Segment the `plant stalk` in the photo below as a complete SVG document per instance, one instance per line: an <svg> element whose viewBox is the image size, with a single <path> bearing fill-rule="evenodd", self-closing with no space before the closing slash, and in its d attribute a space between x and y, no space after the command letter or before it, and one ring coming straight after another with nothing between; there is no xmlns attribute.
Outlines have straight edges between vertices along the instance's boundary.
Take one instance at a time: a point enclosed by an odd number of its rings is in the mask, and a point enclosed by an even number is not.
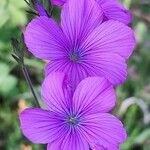
<svg viewBox="0 0 150 150"><path fill-rule="evenodd" d="M34 90L33 85L28 73L26 66L23 64L22 67L22 71L27 82L30 88L32 94L35 100L37 108L38 107L40 107L40 105L38 101L37 97Z"/></svg>

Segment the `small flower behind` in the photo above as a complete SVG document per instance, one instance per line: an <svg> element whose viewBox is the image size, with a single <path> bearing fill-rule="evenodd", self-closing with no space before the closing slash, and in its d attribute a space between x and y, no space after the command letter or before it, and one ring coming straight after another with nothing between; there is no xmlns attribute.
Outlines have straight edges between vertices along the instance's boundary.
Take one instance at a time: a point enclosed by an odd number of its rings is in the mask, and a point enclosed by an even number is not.
<svg viewBox="0 0 150 150"><path fill-rule="evenodd" d="M47 107L47 111L39 108L29 108L23 111L20 116L21 127L25 136L34 143L48 144L47 149L50 150L89 150L90 147L93 150L116 150L119 148L119 144L124 142L126 139L126 132L121 122L115 117L108 113L114 106L116 97L112 86L106 79L99 77L89 77L80 82L73 95L68 84L67 79L64 73L55 72L47 76L43 83L41 92L42 98L45 103Z"/></svg>
<svg viewBox="0 0 150 150"><path fill-rule="evenodd" d="M112 19L115 20L119 21L123 23L128 24L131 22L132 18L132 17L129 11L117 0L95 0L101 7L103 11L104 19L104 21ZM69 0L52 0L52 4L55 5L62 6Z"/></svg>

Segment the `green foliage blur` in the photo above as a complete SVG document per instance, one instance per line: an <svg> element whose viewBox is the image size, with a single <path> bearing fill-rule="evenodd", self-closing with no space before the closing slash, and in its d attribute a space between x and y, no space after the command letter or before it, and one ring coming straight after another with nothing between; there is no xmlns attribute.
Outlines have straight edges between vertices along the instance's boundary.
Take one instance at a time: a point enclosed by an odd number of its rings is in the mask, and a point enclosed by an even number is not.
<svg viewBox="0 0 150 150"><path fill-rule="evenodd" d="M23 0L0 0L0 150L42 150L46 149L46 145L35 145L29 142L22 134L19 124L18 114L27 107L35 106L34 100L29 88L19 67L11 55L13 53L11 44L10 43L12 37L20 39L21 35L25 28L25 26L34 16L26 11L30 9ZM135 51L128 63L128 78L125 84L121 86L116 89L118 98L118 104L113 112L117 116L122 120L127 130L128 134L128 138L125 144L122 145L120 149L123 150L150 150L150 0L122 0L125 6L130 9L130 10L133 15L133 21L131 25L134 28L137 41L137 46ZM40 85L44 77L43 74L43 70L45 63L35 58L29 54L26 50L25 57L25 62L34 86L36 93L40 100ZM53 12L53 16L58 19L58 15L59 11L56 7Z"/></svg>

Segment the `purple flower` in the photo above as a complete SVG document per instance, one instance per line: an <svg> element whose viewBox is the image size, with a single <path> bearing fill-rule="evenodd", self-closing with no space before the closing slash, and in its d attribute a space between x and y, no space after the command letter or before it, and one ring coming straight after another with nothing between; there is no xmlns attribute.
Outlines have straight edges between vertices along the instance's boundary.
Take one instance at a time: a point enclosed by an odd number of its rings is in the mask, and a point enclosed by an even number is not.
<svg viewBox="0 0 150 150"><path fill-rule="evenodd" d="M79 82L83 79L90 76L100 76L104 77L110 81L114 85L122 84L125 80L127 75L126 70L126 61L132 53L135 46L135 40L133 31L127 26L120 22L111 20L106 22L102 23L103 19L103 14L99 5L93 0L69 0L63 7L61 15L61 25L59 26L53 19L45 17L39 17L35 19L27 26L25 34L25 42L30 52L37 57L42 59L49 60L49 62L46 67L46 75L54 71L62 71L68 74L71 83L74 89Z"/></svg>
<svg viewBox="0 0 150 150"><path fill-rule="evenodd" d="M119 144L124 142L126 139L126 132L121 122L115 117L107 113L114 107L116 98L115 93L112 86L106 79L99 77L89 77L80 82L73 94L71 94L70 88L68 85L67 77L62 73L56 72L58 73L53 73L47 76L42 86L42 98L47 107L48 110L44 110L39 108L29 108L23 111L20 116L21 127L25 136L34 143L48 144L48 150L89 150L89 147L94 150L119 150Z"/></svg>
<svg viewBox="0 0 150 150"><path fill-rule="evenodd" d="M128 24L130 23L132 19L131 15L127 9L117 0L94 0L101 6L104 16L104 21L112 19L115 20L119 21L123 23ZM61 6L64 5L65 2L69 0L52 0L52 3L55 5Z"/></svg>

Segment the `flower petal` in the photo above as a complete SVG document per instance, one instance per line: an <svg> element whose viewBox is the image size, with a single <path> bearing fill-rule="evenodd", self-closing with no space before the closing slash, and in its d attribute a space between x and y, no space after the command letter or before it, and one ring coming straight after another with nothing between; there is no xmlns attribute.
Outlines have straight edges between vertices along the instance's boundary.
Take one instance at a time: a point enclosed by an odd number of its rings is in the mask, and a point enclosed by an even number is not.
<svg viewBox="0 0 150 150"><path fill-rule="evenodd" d="M119 21L123 23L128 24L130 23L132 19L131 15L127 9L117 0L96 0L100 6L101 6L105 16L105 20L109 20L111 19Z"/></svg>
<svg viewBox="0 0 150 150"><path fill-rule="evenodd" d="M126 141L127 135L125 130L123 127L122 123L115 117L109 114L105 113L101 113L101 114L90 115L85 117L80 129L85 136L89 142L90 143L92 143L92 147L94 142L97 147L99 145L101 149L101 145L102 146L108 150L113 150L111 149L117 150L120 144Z"/></svg>
<svg viewBox="0 0 150 150"><path fill-rule="evenodd" d="M80 133L76 127L76 129L74 128L70 128L70 133L69 131L67 136L66 134L66 136L63 140L61 147L63 150L89 150L89 145L82 135Z"/></svg>
<svg viewBox="0 0 150 150"><path fill-rule="evenodd" d="M76 87L82 79L86 78L87 76L88 78L88 75L85 68L80 64L77 63L77 64L69 62L68 60L62 59L64 60L59 60L52 62L48 63L46 66L45 70L46 76L50 74L50 73L55 71L56 72L62 72L66 73L67 79L68 77L68 81L70 84L71 89L72 87L72 91L74 91Z"/></svg>
<svg viewBox="0 0 150 150"><path fill-rule="evenodd" d="M73 103L74 111L75 115L76 113L80 115L86 115L93 114L101 112L107 112L111 110L114 107L115 103L116 96L115 95L115 91L114 91L112 86L106 79L99 77L89 77L80 82L80 83L77 87L74 94L73 99Z"/></svg>
<svg viewBox="0 0 150 150"><path fill-rule="evenodd" d="M74 48L80 44L88 35L91 31L101 23L103 19L103 15L102 11L100 7L95 1L96 0L68 0L64 5L62 9L61 18L61 25L64 32L66 36L69 40L71 44Z"/></svg>
<svg viewBox="0 0 150 150"><path fill-rule="evenodd" d="M64 138L61 138L61 140L58 140L54 142L48 144L48 146L47 150L61 150L59 149L68 150L89 150L89 145L80 132L79 129L75 128L77 129L73 128L69 128L71 129L67 131L69 132L65 134Z"/></svg>
<svg viewBox="0 0 150 150"><path fill-rule="evenodd" d="M59 142L58 140L54 141L56 142L48 143L47 148L47 150L60 150L61 144L63 142Z"/></svg>
<svg viewBox="0 0 150 150"><path fill-rule="evenodd" d="M94 74L98 76L101 76L105 78L109 81L114 85L118 85L123 83L126 79L127 75L127 66L124 58L118 55L119 54L111 53L102 53L104 52L99 53L93 52L93 53L86 56L86 60L83 65L84 65L87 71L90 76L94 76L92 75Z"/></svg>
<svg viewBox="0 0 150 150"><path fill-rule="evenodd" d="M119 148L118 147L113 145L114 146L110 145L109 144L109 148L105 148L105 147L98 143L94 143L96 144L93 144L93 147L91 144L92 149L95 150L119 150Z"/></svg>
<svg viewBox="0 0 150 150"><path fill-rule="evenodd" d="M71 106L70 107L71 100L72 96L71 98L70 88L68 86L67 79L64 73L56 72L52 72L54 73L49 74L45 79L42 85L42 88L41 93L43 101L45 102L49 110L60 113L68 113L69 110Z"/></svg>
<svg viewBox="0 0 150 150"><path fill-rule="evenodd" d="M51 0L53 5L63 6L62 5L67 1L65 0Z"/></svg>
<svg viewBox="0 0 150 150"><path fill-rule="evenodd" d="M30 52L34 55L39 58L48 60L52 59L58 59L62 58L65 54L65 46L67 45L66 42L65 37L62 31L54 20L50 18L43 16L37 18L32 20L28 25L24 34L25 40L25 42Z"/></svg>
<svg viewBox="0 0 150 150"><path fill-rule="evenodd" d="M126 60L131 55L135 47L136 42L135 41L135 37L132 29L120 22L111 20L105 22L94 30L88 37L85 41L81 47L85 50L84 52L86 55L94 53L95 54L96 52L98 56L102 52L115 53L125 58Z"/></svg>
<svg viewBox="0 0 150 150"><path fill-rule="evenodd" d="M21 127L25 136L31 141L34 143L39 143L43 144L51 142L57 139L57 140L64 135L65 135L66 130L64 126L63 125L63 116L38 108L27 108L29 109L25 109L20 115L20 119Z"/></svg>

